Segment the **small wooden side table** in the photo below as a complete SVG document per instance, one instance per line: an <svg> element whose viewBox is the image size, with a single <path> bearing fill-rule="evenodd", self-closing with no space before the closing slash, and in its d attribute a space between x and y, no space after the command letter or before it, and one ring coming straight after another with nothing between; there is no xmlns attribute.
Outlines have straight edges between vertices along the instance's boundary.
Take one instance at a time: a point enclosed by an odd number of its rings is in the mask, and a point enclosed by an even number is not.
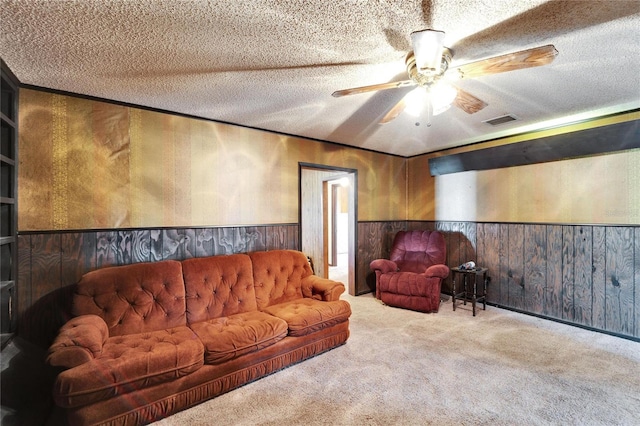
<svg viewBox="0 0 640 426"><path fill-rule="evenodd" d="M476 316L476 304L479 300L483 302L483 310L486 310L486 294L488 278L487 276L488 268L477 267L473 269L461 269L458 267L451 268L452 273L452 294L453 310L456 311L456 298L462 297L465 306L467 301L472 301L472 306L473 316ZM463 291L456 294L456 275L461 273L463 280ZM473 276L473 287L471 297L469 297L468 286L468 277ZM478 296L477 289L477 281L479 276L482 276L482 293Z"/></svg>

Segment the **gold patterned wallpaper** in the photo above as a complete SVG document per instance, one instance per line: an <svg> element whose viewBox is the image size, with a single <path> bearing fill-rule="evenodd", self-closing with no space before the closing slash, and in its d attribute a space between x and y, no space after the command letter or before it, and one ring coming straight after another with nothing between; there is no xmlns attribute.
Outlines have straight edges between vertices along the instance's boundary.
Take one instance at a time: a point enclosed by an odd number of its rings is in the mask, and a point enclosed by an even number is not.
<svg viewBox="0 0 640 426"><path fill-rule="evenodd" d="M358 170L358 217L359 221L382 220L405 220L407 213L406 184L406 160L397 157L251 129L41 91L22 89L20 93L19 138L19 231L155 227L258 225L298 222L298 163L303 162Z"/></svg>
<svg viewBox="0 0 640 426"><path fill-rule="evenodd" d="M254 225L298 223L298 163L303 162L358 170L358 221L438 220L502 222L640 224L640 150L509 168L430 177L427 155L407 159L274 133L23 88L20 92L19 141L19 231L68 230L155 227ZM440 155L519 141L513 138L501 140L431 155ZM639 119L639 113L631 113L615 120ZM548 136L549 132L540 132L525 138ZM569 126L554 132L579 130ZM589 126L609 124L606 120Z"/></svg>

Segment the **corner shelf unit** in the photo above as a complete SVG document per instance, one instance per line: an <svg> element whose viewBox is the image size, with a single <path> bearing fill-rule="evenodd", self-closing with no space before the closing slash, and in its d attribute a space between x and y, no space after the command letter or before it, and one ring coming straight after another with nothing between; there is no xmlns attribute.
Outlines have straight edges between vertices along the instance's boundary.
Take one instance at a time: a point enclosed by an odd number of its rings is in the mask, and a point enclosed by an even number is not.
<svg viewBox="0 0 640 426"><path fill-rule="evenodd" d="M2 349L8 343L16 329L17 303L16 297L17 257L17 168L18 164L17 155L18 88L17 81L4 62L0 60L1 64L0 119L0 165L1 169L0 180L0 329Z"/></svg>

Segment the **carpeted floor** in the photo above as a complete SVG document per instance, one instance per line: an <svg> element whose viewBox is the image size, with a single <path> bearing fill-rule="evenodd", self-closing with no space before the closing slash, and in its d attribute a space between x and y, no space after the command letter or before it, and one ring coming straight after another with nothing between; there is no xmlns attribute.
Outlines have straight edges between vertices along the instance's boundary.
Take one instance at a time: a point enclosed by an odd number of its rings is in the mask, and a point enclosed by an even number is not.
<svg viewBox="0 0 640 426"><path fill-rule="evenodd" d="M472 318L470 303L453 312L450 300L443 303L438 314L425 314L384 306L370 294L357 297L342 296L352 304L351 337L345 345L288 368L156 423L159 426L194 425L557 425L640 425L640 343L630 341L492 307Z"/></svg>

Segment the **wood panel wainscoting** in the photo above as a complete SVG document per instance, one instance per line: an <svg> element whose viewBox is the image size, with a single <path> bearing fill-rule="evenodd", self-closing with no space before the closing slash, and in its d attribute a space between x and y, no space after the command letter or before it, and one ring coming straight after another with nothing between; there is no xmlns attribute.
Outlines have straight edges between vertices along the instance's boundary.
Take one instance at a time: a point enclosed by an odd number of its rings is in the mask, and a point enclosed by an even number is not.
<svg viewBox="0 0 640 426"><path fill-rule="evenodd" d="M488 304L494 305L640 341L640 226L572 225L458 222L445 221L378 221L357 223L356 296L375 291L375 277L369 268L369 263L376 258L388 258L394 236L400 230L426 229L443 231L447 242L447 265L453 267L470 260L489 269ZM119 230L66 232L32 232L19 234L18 334L41 347L47 347L58 328L66 319L70 295L65 293L84 273L100 267L166 259L177 259L260 250L283 249L299 249L299 224L284 224L271 226ZM451 294L451 276L443 282L442 293Z"/></svg>
<svg viewBox="0 0 640 426"><path fill-rule="evenodd" d="M32 232L20 234L18 240L19 261L18 290L18 335L43 348L47 348L58 329L68 318L71 284L76 283L84 273L102 267L168 259L182 260L188 258L253 251L281 249L299 249L299 227L296 223L270 226L201 228L148 229L66 232Z"/></svg>
<svg viewBox="0 0 640 426"><path fill-rule="evenodd" d="M499 223L398 221L394 222L361 222L358 226L357 290L361 294L375 289L375 278L369 268L369 262L377 258L388 258L393 238L397 231L419 229L443 231L447 242L447 263L450 268L471 260L489 269L488 304L522 312L640 341L640 226L575 225ZM443 283L442 292L451 295L451 275Z"/></svg>

